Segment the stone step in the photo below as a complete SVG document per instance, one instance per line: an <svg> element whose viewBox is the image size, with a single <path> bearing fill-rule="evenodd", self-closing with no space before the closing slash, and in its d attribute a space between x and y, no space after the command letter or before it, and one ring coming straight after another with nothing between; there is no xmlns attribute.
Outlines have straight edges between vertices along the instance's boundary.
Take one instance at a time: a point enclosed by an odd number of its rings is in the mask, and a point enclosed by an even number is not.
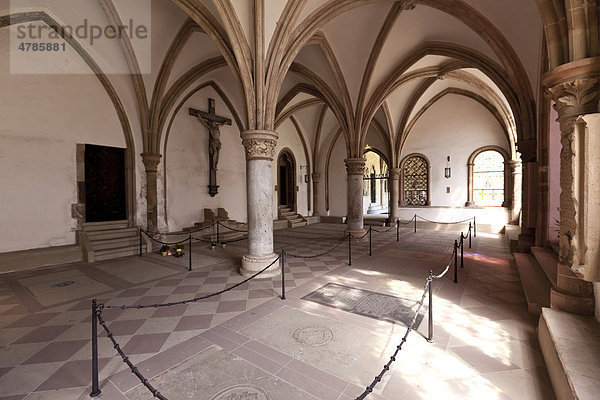
<svg viewBox="0 0 600 400"><path fill-rule="evenodd" d="M139 245L139 236L135 235L137 236L133 236L121 238L92 241L90 243L94 251L96 251L127 246ZM142 240L142 245L144 242Z"/></svg>
<svg viewBox="0 0 600 400"><path fill-rule="evenodd" d="M528 312L531 314L540 314L542 307L549 307L550 303L550 293L552 285L546 276L541 267L536 260L531 254L521 253L515 253L514 257L519 274L521 282L528 304Z"/></svg>
<svg viewBox="0 0 600 400"><path fill-rule="evenodd" d="M557 400L570 399L589 400L598 399L598 390L600 386L600 337L600 325L595 318L577 315L547 308L543 308L538 327L538 340L554 391Z"/></svg>
<svg viewBox="0 0 600 400"><path fill-rule="evenodd" d="M284 217L287 217L297 215L292 211L288 211L290 212L280 212L280 215Z"/></svg>
<svg viewBox="0 0 600 400"><path fill-rule="evenodd" d="M138 244L134 246L126 246L110 249L95 251L94 258L95 261L99 261L118 258L135 255L139 255L139 249ZM145 252L145 243L143 246L143 252Z"/></svg>
<svg viewBox="0 0 600 400"><path fill-rule="evenodd" d="M301 221L295 222L290 221L290 227L293 228L301 226L306 226L307 224L307 222L302 220Z"/></svg>
<svg viewBox="0 0 600 400"><path fill-rule="evenodd" d="M47 266L71 263L82 261L82 250L80 246L76 245L67 245L63 246L59 246L0 253L0 274L21 271L29 269Z"/></svg>
<svg viewBox="0 0 600 400"><path fill-rule="evenodd" d="M557 287L558 257L554 251L550 249L539 247L532 247L531 252L551 283L553 287Z"/></svg>
<svg viewBox="0 0 600 400"><path fill-rule="evenodd" d="M128 228L129 224L127 220L119 220L117 221L93 222L87 222L82 224L83 229L88 232L103 230L117 229Z"/></svg>
<svg viewBox="0 0 600 400"><path fill-rule="evenodd" d="M506 225L504 228L504 232L508 247L511 253L515 253L517 249L518 241L518 237L521 231L520 226L516 225Z"/></svg>
<svg viewBox="0 0 600 400"><path fill-rule="evenodd" d="M129 236L129 237L138 236L138 228L132 227L134 228L103 230L87 232L86 233L90 241L93 241L109 239L125 238Z"/></svg>
<svg viewBox="0 0 600 400"><path fill-rule="evenodd" d="M284 213L293 211L290 209L292 208L279 208L280 213Z"/></svg>

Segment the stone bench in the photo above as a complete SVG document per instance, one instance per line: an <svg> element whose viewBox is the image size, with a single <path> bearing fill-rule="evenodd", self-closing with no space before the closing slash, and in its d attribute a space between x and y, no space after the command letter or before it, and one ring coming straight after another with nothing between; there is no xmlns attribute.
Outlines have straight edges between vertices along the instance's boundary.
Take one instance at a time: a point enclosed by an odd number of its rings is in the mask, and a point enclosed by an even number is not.
<svg viewBox="0 0 600 400"><path fill-rule="evenodd" d="M595 318L576 315L543 307L538 328L538 337L540 345L557 400L595 400L600 398L600 324Z"/></svg>

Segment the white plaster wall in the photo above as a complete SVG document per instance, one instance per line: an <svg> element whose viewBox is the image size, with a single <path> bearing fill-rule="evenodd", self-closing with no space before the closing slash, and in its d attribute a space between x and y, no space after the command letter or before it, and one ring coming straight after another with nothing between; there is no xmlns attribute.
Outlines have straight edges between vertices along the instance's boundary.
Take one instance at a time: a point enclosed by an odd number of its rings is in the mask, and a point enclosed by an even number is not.
<svg viewBox="0 0 600 400"><path fill-rule="evenodd" d="M559 213L561 187L560 186L560 154L562 146L560 142L561 138L560 125L556 120L558 117L556 110L551 106L550 113L549 151L549 201L548 224L548 238L555 241L558 240L558 225L556 221L560 221L560 211Z"/></svg>
<svg viewBox="0 0 600 400"><path fill-rule="evenodd" d="M0 252L71 244L75 244L75 233L76 221L71 218L71 204L77 203L76 170L76 143L84 143L120 147L125 147L124 135L112 103L94 75L10 75L3 61L0 76L2 91L0 99L0 152L0 227ZM4 53L6 49L1 46L0 53Z"/></svg>
<svg viewBox="0 0 600 400"><path fill-rule="evenodd" d="M230 219L247 222L246 195L246 166L244 149L239 132L231 113L219 96L212 88L206 87L190 97L176 115L168 138L165 164L166 168L166 200L168 231L177 231L204 220L204 208L209 208L215 211L220 207L228 210ZM217 195L212 198L208 192L209 175L208 130L194 117L188 116L188 107L206 111L208 106L208 98L214 98L216 102L216 114L232 119L232 126L222 126L220 132L222 145L217 174L217 183L220 187Z"/></svg>
<svg viewBox="0 0 600 400"><path fill-rule="evenodd" d="M278 182L277 159L282 149L287 147L291 150L296 161L296 185L299 189L296 193L297 209L297 213L305 216L309 215L307 194L309 185L311 181L307 184L304 180L304 176L310 172L305 168L300 169L300 166L307 166L308 164L302 144L295 127L288 118L276 129L279 136L275 150L272 171L273 201L273 219L278 219L278 193L274 189Z"/></svg>
<svg viewBox="0 0 600 400"><path fill-rule="evenodd" d="M347 158L346 147L343 134L340 134L334 145L329 166L329 212L325 215L336 216L346 216L348 211L347 200L347 174L344 160ZM325 194L325 187L320 193ZM322 175L323 182L327 177ZM327 151L328 149L323 148L323 151Z"/></svg>
<svg viewBox="0 0 600 400"><path fill-rule="evenodd" d="M484 146L493 145L500 146L509 152L508 141L500 125L488 110L472 99L457 95L447 95L428 109L414 126L401 152L401 161L407 155L413 153L421 153L427 157L431 165L431 186L430 198L432 206L444 206L463 207L467 199L468 172L467 167L468 158L476 150ZM444 178L444 170L447 156L451 157L452 178L448 179ZM446 193L446 187L450 187L450 194Z"/></svg>

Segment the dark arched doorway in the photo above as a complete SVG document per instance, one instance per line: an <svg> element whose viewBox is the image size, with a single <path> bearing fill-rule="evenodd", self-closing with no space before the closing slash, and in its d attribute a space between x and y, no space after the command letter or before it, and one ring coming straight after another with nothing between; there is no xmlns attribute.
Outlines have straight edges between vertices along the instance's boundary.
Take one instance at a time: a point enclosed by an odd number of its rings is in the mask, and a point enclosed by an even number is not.
<svg viewBox="0 0 600 400"><path fill-rule="evenodd" d="M295 160L292 154L288 149L283 149L279 155L278 160L278 199L280 208L288 208L293 211L296 211L296 165Z"/></svg>

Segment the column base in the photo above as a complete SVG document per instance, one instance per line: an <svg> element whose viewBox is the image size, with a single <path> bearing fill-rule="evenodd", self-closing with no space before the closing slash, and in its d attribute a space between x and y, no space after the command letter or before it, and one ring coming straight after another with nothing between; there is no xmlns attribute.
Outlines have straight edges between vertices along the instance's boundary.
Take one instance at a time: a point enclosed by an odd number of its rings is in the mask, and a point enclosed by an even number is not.
<svg viewBox="0 0 600 400"><path fill-rule="evenodd" d="M467 201L465 204L465 207L473 207L475 206L475 202L471 201Z"/></svg>
<svg viewBox="0 0 600 400"><path fill-rule="evenodd" d="M368 235L364 235L368 232L367 231L366 229L362 229L354 230L346 229L344 233L346 234L344 235L350 234L353 236L352 240L354 241L363 240L368 240Z"/></svg>
<svg viewBox="0 0 600 400"><path fill-rule="evenodd" d="M252 276L266 267L274 261L279 256L273 252L272 254L259 256L251 255L246 255L242 257L239 273L244 277ZM261 274L256 277L256 279L268 278L279 275L281 271L281 265L279 260Z"/></svg>
<svg viewBox="0 0 600 400"><path fill-rule="evenodd" d="M582 296L562 291L557 288L551 288L551 308L571 313L580 315L593 316L595 307L594 297L590 296Z"/></svg>

